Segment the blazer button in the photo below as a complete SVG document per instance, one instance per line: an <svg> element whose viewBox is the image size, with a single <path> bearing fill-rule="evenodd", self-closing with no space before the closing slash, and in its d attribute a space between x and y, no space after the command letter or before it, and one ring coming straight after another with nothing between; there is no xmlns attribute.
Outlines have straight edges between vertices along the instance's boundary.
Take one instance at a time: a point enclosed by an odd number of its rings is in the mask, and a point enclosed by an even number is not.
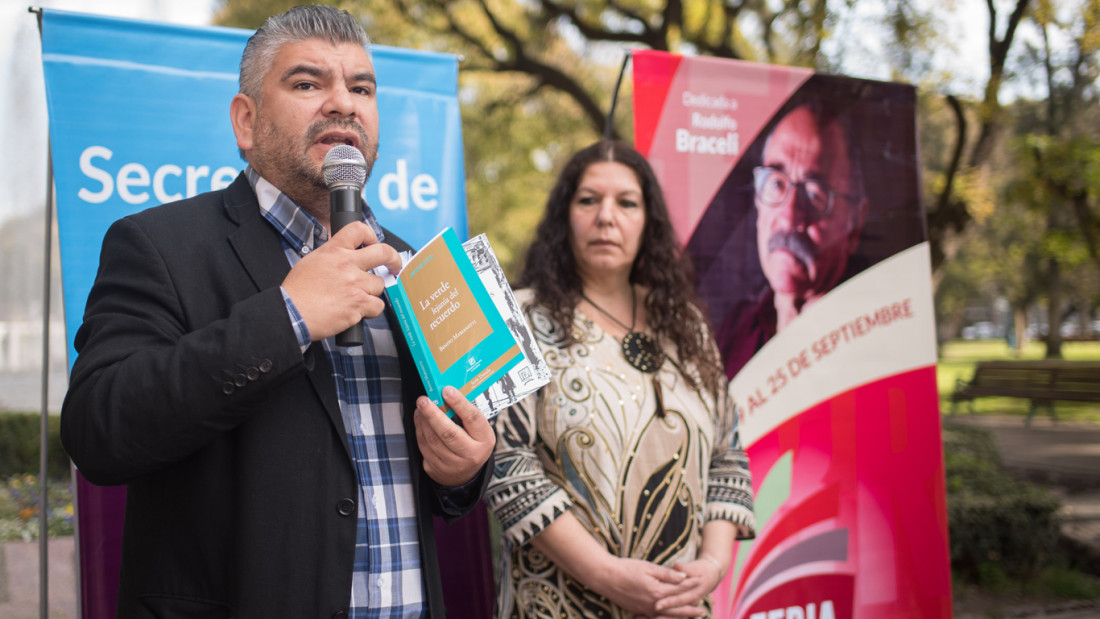
<svg viewBox="0 0 1100 619"><path fill-rule="evenodd" d="M231 382L224 382L222 388L222 390L225 395L230 395L235 392L236 386Z"/></svg>
<svg viewBox="0 0 1100 619"><path fill-rule="evenodd" d="M259 364L258 368L261 373L267 373L271 370L273 365L270 360L264 359Z"/></svg>
<svg viewBox="0 0 1100 619"><path fill-rule="evenodd" d="M252 367L247 368L245 375L251 383L259 379L260 373L258 368Z"/></svg>
<svg viewBox="0 0 1100 619"><path fill-rule="evenodd" d="M355 502L351 499L346 498L341 500L337 504L337 509L339 514L343 516L349 516L355 513Z"/></svg>
<svg viewBox="0 0 1100 619"><path fill-rule="evenodd" d="M244 374L238 374L234 376L234 382L237 387L244 387L248 382Z"/></svg>

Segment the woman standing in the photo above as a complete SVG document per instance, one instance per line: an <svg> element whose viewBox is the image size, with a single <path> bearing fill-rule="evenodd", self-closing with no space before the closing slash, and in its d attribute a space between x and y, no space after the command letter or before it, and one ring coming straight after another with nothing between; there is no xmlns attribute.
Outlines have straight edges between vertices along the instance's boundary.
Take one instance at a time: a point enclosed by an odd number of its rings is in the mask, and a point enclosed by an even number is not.
<svg viewBox="0 0 1100 619"><path fill-rule="evenodd" d="M710 617L709 595L729 570L734 541L755 535L748 461L739 445L736 416L711 332L700 310L694 304L689 268L676 243L660 187L647 161L623 142L603 140L576 153L566 165L550 195L534 244L528 251L517 297L526 312L554 378L546 387L499 415L495 475L486 497L501 523L503 538L497 617Z"/></svg>

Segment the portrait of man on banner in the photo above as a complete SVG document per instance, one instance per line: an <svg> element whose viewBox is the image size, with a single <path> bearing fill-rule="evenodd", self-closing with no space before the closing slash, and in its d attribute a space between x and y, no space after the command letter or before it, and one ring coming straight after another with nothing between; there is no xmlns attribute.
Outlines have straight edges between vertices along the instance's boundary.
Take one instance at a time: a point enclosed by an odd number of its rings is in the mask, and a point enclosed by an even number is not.
<svg viewBox="0 0 1100 619"><path fill-rule="evenodd" d="M705 301L723 356L727 376L732 378L766 342L841 283L887 257L925 240L916 170L915 99L912 89L893 84L814 74L774 114L721 184L686 246L695 264L700 297Z"/></svg>
<svg viewBox="0 0 1100 619"><path fill-rule="evenodd" d="M713 593L716 619L750 619L766 616L847 617L880 616L951 617L951 598L942 448L935 378L936 357L931 275L921 196L916 124L916 90L910 85L819 74L806 69L646 51L635 54L635 134L670 193L670 209L680 238L693 263L697 293L715 333L753 479L758 531L753 542L737 542L731 574ZM719 152L711 142L734 146Z"/></svg>

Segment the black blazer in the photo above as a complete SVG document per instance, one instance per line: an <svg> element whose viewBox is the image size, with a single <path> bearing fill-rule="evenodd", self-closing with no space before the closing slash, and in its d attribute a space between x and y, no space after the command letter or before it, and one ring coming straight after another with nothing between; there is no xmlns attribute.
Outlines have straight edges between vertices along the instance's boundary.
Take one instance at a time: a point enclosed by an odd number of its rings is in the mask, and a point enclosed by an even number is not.
<svg viewBox="0 0 1100 619"><path fill-rule="evenodd" d="M61 413L61 440L81 473L94 483L128 485L118 606L118 617L338 617L349 605L359 491L329 365L320 343L314 343L302 358L279 288L289 269L277 232L262 216L248 180L242 174L226 189L146 210L115 222L105 236L99 269L75 343L78 353ZM422 386L405 348L401 355L407 433L418 511L421 558L431 617L444 616L431 514L453 520L473 507L487 483L491 462L481 471L474 493L442 500L448 494L424 474L412 427L412 408ZM405 343L395 327L399 349Z"/></svg>

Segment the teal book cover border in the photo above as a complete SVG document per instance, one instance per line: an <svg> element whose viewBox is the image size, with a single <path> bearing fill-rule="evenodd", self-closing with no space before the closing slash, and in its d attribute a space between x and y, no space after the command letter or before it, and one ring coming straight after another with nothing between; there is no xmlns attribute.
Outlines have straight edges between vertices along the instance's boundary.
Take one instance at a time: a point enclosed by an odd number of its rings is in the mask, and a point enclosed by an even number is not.
<svg viewBox="0 0 1100 619"><path fill-rule="evenodd" d="M387 291L394 309L395 315L404 335L412 357L422 380L427 395L438 404L441 399L442 386L437 382L440 376L435 364L431 361L426 342L420 329L415 327L415 319L409 299L403 287L400 284L388 287Z"/></svg>
<svg viewBox="0 0 1100 619"><path fill-rule="evenodd" d="M424 384L427 395L449 414L454 414L444 403L441 395L442 387L449 385L462 390L468 400L472 400L501 378L523 358L523 354L498 310L453 229L448 227L440 235L446 249L452 256L461 276L489 325L490 332L448 367L440 368L419 325L415 325L415 315L412 304L403 283L417 274L416 269L398 275L398 283L391 290L394 309ZM506 356L508 360L473 384L469 384L471 377ZM434 239L413 258L419 261L420 269L427 267L434 256L423 254L433 245Z"/></svg>

